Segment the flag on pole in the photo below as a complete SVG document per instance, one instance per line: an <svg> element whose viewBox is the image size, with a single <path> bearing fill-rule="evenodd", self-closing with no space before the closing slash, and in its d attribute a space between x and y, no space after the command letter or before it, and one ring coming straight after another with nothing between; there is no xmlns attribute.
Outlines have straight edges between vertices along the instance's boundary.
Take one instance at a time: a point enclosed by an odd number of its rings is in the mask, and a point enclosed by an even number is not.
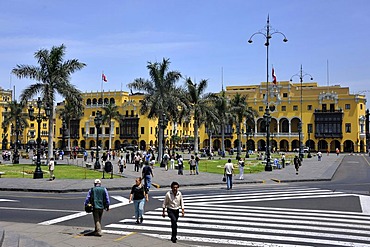
<svg viewBox="0 0 370 247"><path fill-rule="evenodd" d="M104 73L102 73L102 81L107 82L107 79Z"/></svg>
<svg viewBox="0 0 370 247"><path fill-rule="evenodd" d="M273 81L272 81L274 85L277 85L277 79L275 73L274 68L272 68L272 73Z"/></svg>

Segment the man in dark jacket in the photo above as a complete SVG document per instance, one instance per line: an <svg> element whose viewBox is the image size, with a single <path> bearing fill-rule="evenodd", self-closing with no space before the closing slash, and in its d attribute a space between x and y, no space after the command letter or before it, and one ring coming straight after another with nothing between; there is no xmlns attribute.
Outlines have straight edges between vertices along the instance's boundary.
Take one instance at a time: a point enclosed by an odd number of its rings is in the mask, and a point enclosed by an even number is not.
<svg viewBox="0 0 370 247"><path fill-rule="evenodd" d="M93 206L93 217L95 225L95 230L93 234L96 236L102 236L101 222L103 213L103 210L109 211L109 207L110 203L109 196L108 192L106 188L101 186L101 182L99 178L94 181L94 187L90 189L86 197L85 202L85 207L90 202Z"/></svg>

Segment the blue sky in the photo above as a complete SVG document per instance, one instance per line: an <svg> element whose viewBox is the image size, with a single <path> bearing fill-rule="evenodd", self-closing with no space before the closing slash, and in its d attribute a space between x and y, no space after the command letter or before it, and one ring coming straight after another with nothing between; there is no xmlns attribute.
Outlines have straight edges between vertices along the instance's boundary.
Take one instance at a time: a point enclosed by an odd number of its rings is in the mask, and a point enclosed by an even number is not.
<svg viewBox="0 0 370 247"><path fill-rule="evenodd" d="M34 52L42 48L49 49L53 46L66 45L66 59L76 58L87 64L85 68L72 75L71 82L84 92L101 90L101 74L103 70L108 79L108 83L104 84L104 90L128 90L126 84L139 77L149 78L146 66L148 61L155 62L169 57L171 63L170 70L177 70L196 81L207 78L209 82L208 90L215 92L221 90L221 73L222 67L224 85L245 85L258 84L266 79L266 50L263 36L254 36L252 45L247 42L252 34L264 28L269 13L271 27L284 33L289 41L283 44L281 36L275 34L271 40L269 64L274 66L278 81L288 80L299 71L301 63L305 72L311 74L318 85L336 85L349 86L352 93L357 93L369 89L370 51L370 0L306 0L302 1L284 0L143 0L113 0L107 1L85 0L1 0L0 5L0 87L7 89L16 87L16 98L31 81L26 79L20 80L10 74L11 70L18 64L37 65L33 56ZM327 61L329 61L329 78L327 74ZM365 93L369 99L370 93ZM298 82L299 78L293 80Z"/></svg>

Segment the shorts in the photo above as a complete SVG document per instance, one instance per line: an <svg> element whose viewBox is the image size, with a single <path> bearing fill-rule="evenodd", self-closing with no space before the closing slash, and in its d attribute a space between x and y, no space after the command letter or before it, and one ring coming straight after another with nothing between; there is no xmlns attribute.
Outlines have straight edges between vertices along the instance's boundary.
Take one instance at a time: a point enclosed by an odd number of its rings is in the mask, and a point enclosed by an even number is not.
<svg viewBox="0 0 370 247"><path fill-rule="evenodd" d="M191 165L190 167L191 168L189 169L194 171L196 166L195 165Z"/></svg>

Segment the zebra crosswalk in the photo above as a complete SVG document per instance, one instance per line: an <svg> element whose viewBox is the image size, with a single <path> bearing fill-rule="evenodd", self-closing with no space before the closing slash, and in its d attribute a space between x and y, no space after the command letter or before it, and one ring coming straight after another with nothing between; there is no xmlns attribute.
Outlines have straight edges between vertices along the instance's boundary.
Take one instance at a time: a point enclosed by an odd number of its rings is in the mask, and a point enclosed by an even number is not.
<svg viewBox="0 0 370 247"><path fill-rule="evenodd" d="M288 188L248 190L209 194L184 195L185 211L185 217L180 217L178 225L178 241L188 242L189 244L205 246L283 246L287 247L294 246L370 246L370 215L359 212L350 212L312 209L286 208L251 206L249 202L313 198L350 197L356 195L314 188L288 187ZM171 234L170 219L161 217L162 209L159 208L146 212L144 216L144 223L136 226L134 218L121 220L117 223L105 226L106 232L126 235L132 232L139 232L156 238L169 239ZM164 200L164 196L153 197L159 200Z"/></svg>

